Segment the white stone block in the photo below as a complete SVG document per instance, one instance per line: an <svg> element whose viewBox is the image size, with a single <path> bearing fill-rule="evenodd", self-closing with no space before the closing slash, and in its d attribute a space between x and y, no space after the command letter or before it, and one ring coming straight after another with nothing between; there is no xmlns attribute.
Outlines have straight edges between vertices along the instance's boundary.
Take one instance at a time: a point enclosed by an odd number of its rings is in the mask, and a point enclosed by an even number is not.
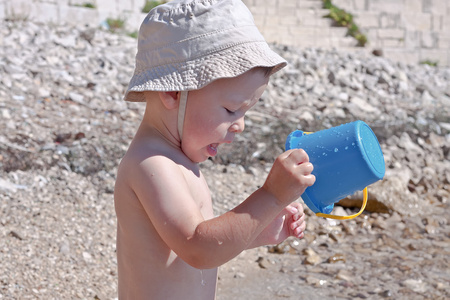
<svg viewBox="0 0 450 300"><path fill-rule="evenodd" d="M277 7L277 14L282 18L284 18L292 16L296 16L296 9L294 8L295 9L288 7L283 6L281 7Z"/></svg>
<svg viewBox="0 0 450 300"><path fill-rule="evenodd" d="M308 11L313 14L319 17L323 17L329 14L330 11L327 9L309 9Z"/></svg>
<svg viewBox="0 0 450 300"><path fill-rule="evenodd" d="M344 27L331 27L330 30L330 36L333 37L343 37L347 36L348 32L348 29Z"/></svg>
<svg viewBox="0 0 450 300"><path fill-rule="evenodd" d="M408 0L404 2L404 11L407 13L422 13L423 11L422 7L424 6L422 4L423 0Z"/></svg>
<svg viewBox="0 0 450 300"><path fill-rule="evenodd" d="M296 6L297 8L297 0L283 0L278 2L278 7L281 8L286 8L290 10L294 10L295 11Z"/></svg>
<svg viewBox="0 0 450 300"><path fill-rule="evenodd" d="M315 38L314 45L312 45L310 46L325 48L330 48L331 46L330 38L324 36L320 36Z"/></svg>
<svg viewBox="0 0 450 300"><path fill-rule="evenodd" d="M387 28L389 29L378 29L378 37L382 39L387 38L393 38L400 39L405 37L405 30L403 29L391 29Z"/></svg>
<svg viewBox="0 0 450 300"><path fill-rule="evenodd" d="M282 44L289 45L294 45L294 37L291 35L287 34L287 32L282 32L278 34L277 41Z"/></svg>
<svg viewBox="0 0 450 300"><path fill-rule="evenodd" d="M4 2L5 1L1 2L0 3L0 20L1 20L5 19L6 15L5 14L6 7L4 6L6 6Z"/></svg>
<svg viewBox="0 0 450 300"><path fill-rule="evenodd" d="M71 25L89 25L95 27L99 26L100 22L99 15L97 10L88 8L72 6L61 6L59 10L59 22Z"/></svg>
<svg viewBox="0 0 450 300"><path fill-rule="evenodd" d="M323 27L328 27L332 26L333 20L319 16L315 15L315 14L305 10L297 10L296 15L296 17L298 21L301 26L314 27L312 26Z"/></svg>
<svg viewBox="0 0 450 300"><path fill-rule="evenodd" d="M401 15L401 24L406 30L411 31L419 30L422 31L431 30L432 25L431 24L432 17L430 14L416 13L405 13Z"/></svg>
<svg viewBox="0 0 450 300"><path fill-rule="evenodd" d="M421 34L421 47L426 48L432 48L437 47L437 37L436 33L429 31L423 31Z"/></svg>
<svg viewBox="0 0 450 300"><path fill-rule="evenodd" d="M145 3L145 1L127 0L116 0L116 8L119 13L121 12L134 13L142 12L142 8L144 7Z"/></svg>
<svg viewBox="0 0 450 300"><path fill-rule="evenodd" d="M107 15L111 17L118 15L120 13L117 8L117 2L113 0L96 0L97 5L97 9L98 9L101 15Z"/></svg>
<svg viewBox="0 0 450 300"><path fill-rule="evenodd" d="M35 7L34 3L30 3L30 1L28 0L16 0L14 1L6 1L5 4L5 17L12 20L25 20L29 19L32 14Z"/></svg>
<svg viewBox="0 0 450 300"><path fill-rule="evenodd" d="M406 50L404 49L388 48L384 48L383 51L383 56L394 61L399 62L406 64L417 64L419 61L419 52L415 49Z"/></svg>
<svg viewBox="0 0 450 300"><path fill-rule="evenodd" d="M354 0L354 8L358 13L362 11L367 11L368 9L368 5L366 0Z"/></svg>
<svg viewBox="0 0 450 300"><path fill-rule="evenodd" d="M264 15L256 15L255 17L254 15L254 20L256 25L258 28L262 28L264 25L266 21L266 16Z"/></svg>
<svg viewBox="0 0 450 300"><path fill-rule="evenodd" d="M448 34L448 32L442 32L438 34L437 47L437 48L442 49L447 49L449 52L450 54L450 37Z"/></svg>
<svg viewBox="0 0 450 300"><path fill-rule="evenodd" d="M421 32L419 31L406 31L405 34L405 48L409 49L413 49L418 48L421 46Z"/></svg>
<svg viewBox="0 0 450 300"><path fill-rule="evenodd" d="M133 7L134 7L133 11L137 13L143 13L142 10L143 9L145 5L147 0L136 0L132 1L133 3Z"/></svg>
<svg viewBox="0 0 450 300"><path fill-rule="evenodd" d="M366 36L368 40L368 44L366 44L366 48L367 47L370 45L372 47L381 47L381 41L383 41L378 38L377 30L376 28L370 29L371 28L367 28L363 31Z"/></svg>
<svg viewBox="0 0 450 300"><path fill-rule="evenodd" d="M353 0L334 0L332 1L333 5L334 5L340 8L350 12L350 11L354 11Z"/></svg>
<svg viewBox="0 0 450 300"><path fill-rule="evenodd" d="M281 25L294 26L298 24L298 19L295 15L293 16L286 16L282 18L280 18L279 23Z"/></svg>
<svg viewBox="0 0 450 300"><path fill-rule="evenodd" d="M124 18L126 18L126 23L125 27L127 31L132 32L138 31L146 15L147 14L141 13L133 13L129 12L131 13L126 13L124 14Z"/></svg>
<svg viewBox="0 0 450 300"><path fill-rule="evenodd" d="M367 1L368 5L368 9L369 11L388 12L394 14L403 12L404 8L403 1L401 0L369 0L371 1Z"/></svg>
<svg viewBox="0 0 450 300"><path fill-rule="evenodd" d="M265 18L264 26L273 27L276 31L276 28L274 28L280 24L280 19L282 19L278 16L272 16L270 17Z"/></svg>
<svg viewBox="0 0 450 300"><path fill-rule="evenodd" d="M289 27L289 34L293 35L294 36L316 36L321 34L320 28L314 27L307 27L298 26L294 27Z"/></svg>
<svg viewBox="0 0 450 300"><path fill-rule="evenodd" d="M363 28L375 28L380 26L379 15L378 13L368 12L358 12L358 14L354 16L356 24L362 29Z"/></svg>
<svg viewBox="0 0 450 300"><path fill-rule="evenodd" d="M322 1L312 0L300 0L302 1L297 1L297 8L306 9L311 8L316 9L320 9L324 6L323 5Z"/></svg>
<svg viewBox="0 0 450 300"><path fill-rule="evenodd" d="M53 4L49 3L35 3L34 8L31 12L30 16L30 20L32 20L39 23L55 23L55 24L59 22L59 9L58 5Z"/></svg>
<svg viewBox="0 0 450 300"><path fill-rule="evenodd" d="M301 48L312 47L319 47L317 46L321 43L318 43L316 37L314 36L301 36L296 38L296 42L295 45ZM327 40L326 38L325 40Z"/></svg>
<svg viewBox="0 0 450 300"><path fill-rule="evenodd" d="M448 66L449 64L449 52L448 50L434 49L420 49L420 58L419 56L420 61L428 60L437 62L439 66Z"/></svg>
<svg viewBox="0 0 450 300"><path fill-rule="evenodd" d="M448 0L426 0L428 1L423 1L423 12L434 14L444 14L448 13L448 10L450 5Z"/></svg>
<svg viewBox="0 0 450 300"><path fill-rule="evenodd" d="M65 5L77 7L82 7L86 4L91 4L96 5L96 0L65 0Z"/></svg>
<svg viewBox="0 0 450 300"><path fill-rule="evenodd" d="M445 17L442 15L432 15L431 18L431 30L436 31L443 31L444 25L444 19L450 17Z"/></svg>
<svg viewBox="0 0 450 300"><path fill-rule="evenodd" d="M253 6L248 9L251 11L251 12L253 16L264 15L266 15L267 11L266 7L264 6Z"/></svg>
<svg viewBox="0 0 450 300"><path fill-rule="evenodd" d="M383 39L382 42L382 47L393 48L404 48L405 43L404 39Z"/></svg>
<svg viewBox="0 0 450 300"><path fill-rule="evenodd" d="M341 38L338 40L338 44L337 47L345 47L343 48L352 47L356 47L358 43L353 37L343 37L345 38Z"/></svg>
<svg viewBox="0 0 450 300"><path fill-rule="evenodd" d="M401 14L397 13L394 14L382 12L379 16L379 23L382 28L398 28L401 21Z"/></svg>
<svg viewBox="0 0 450 300"><path fill-rule="evenodd" d="M37 2L42 3L57 4L58 4L58 1L56 0L40 0Z"/></svg>

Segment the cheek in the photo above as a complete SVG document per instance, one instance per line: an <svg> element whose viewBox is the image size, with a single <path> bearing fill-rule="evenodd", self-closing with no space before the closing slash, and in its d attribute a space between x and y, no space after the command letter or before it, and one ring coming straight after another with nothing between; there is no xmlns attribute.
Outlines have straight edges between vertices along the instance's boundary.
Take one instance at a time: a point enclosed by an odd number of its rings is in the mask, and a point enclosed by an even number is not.
<svg viewBox="0 0 450 300"><path fill-rule="evenodd" d="M212 113L196 113L191 116L188 121L188 124L184 123L189 127L190 130L199 134L207 135L211 135L219 131L219 132L227 129L227 121L217 112Z"/></svg>

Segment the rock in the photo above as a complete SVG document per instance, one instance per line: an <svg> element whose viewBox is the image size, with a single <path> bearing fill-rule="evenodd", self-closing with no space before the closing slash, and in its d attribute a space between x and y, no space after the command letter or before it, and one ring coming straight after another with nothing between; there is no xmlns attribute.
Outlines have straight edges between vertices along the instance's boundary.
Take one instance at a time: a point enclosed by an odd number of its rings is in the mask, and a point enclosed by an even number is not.
<svg viewBox="0 0 450 300"><path fill-rule="evenodd" d="M408 279L404 281L403 280L402 285L418 293L426 293L428 289L428 285L427 283L422 281L423 280L410 279Z"/></svg>
<svg viewBox="0 0 450 300"><path fill-rule="evenodd" d="M337 273L336 278L336 279L343 280L348 282L352 282L353 281L353 277L351 273L345 270L341 270Z"/></svg>
<svg viewBox="0 0 450 300"><path fill-rule="evenodd" d="M336 263L341 262L345 263L346 261L345 255L341 253L338 253L328 258L327 262L330 263Z"/></svg>
<svg viewBox="0 0 450 300"><path fill-rule="evenodd" d="M19 189L26 189L27 187L23 185L21 185L15 184L9 181L0 178L0 191L7 191L15 193Z"/></svg>
<svg viewBox="0 0 450 300"><path fill-rule="evenodd" d="M263 257L259 257L256 262L257 262L260 268L264 269L268 269L273 270L277 268L276 264L268 260L267 258Z"/></svg>
<svg viewBox="0 0 450 300"><path fill-rule="evenodd" d="M310 248L306 248L303 252L304 255L306 255L305 261L305 264L312 265L316 265L322 262L322 260L320 256L312 249Z"/></svg>

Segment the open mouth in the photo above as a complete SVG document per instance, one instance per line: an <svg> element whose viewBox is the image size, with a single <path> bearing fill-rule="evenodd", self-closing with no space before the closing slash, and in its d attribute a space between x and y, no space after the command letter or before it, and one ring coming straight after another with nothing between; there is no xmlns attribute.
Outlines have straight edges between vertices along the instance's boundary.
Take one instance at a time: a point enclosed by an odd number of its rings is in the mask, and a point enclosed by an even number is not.
<svg viewBox="0 0 450 300"><path fill-rule="evenodd" d="M207 150L208 150L208 154L213 157L213 156L217 155L218 149L217 151L219 144L217 143L212 144L208 145Z"/></svg>

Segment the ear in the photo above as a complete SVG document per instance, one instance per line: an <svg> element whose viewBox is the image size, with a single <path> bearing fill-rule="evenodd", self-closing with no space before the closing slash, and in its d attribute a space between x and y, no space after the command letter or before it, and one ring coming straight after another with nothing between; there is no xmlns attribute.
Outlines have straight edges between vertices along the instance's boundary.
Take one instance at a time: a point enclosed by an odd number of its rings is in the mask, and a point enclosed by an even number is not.
<svg viewBox="0 0 450 300"><path fill-rule="evenodd" d="M159 98L162 103L165 107L166 108L170 110L170 109L174 109L178 108L179 100L180 93L175 91L171 91L169 92L158 92Z"/></svg>

